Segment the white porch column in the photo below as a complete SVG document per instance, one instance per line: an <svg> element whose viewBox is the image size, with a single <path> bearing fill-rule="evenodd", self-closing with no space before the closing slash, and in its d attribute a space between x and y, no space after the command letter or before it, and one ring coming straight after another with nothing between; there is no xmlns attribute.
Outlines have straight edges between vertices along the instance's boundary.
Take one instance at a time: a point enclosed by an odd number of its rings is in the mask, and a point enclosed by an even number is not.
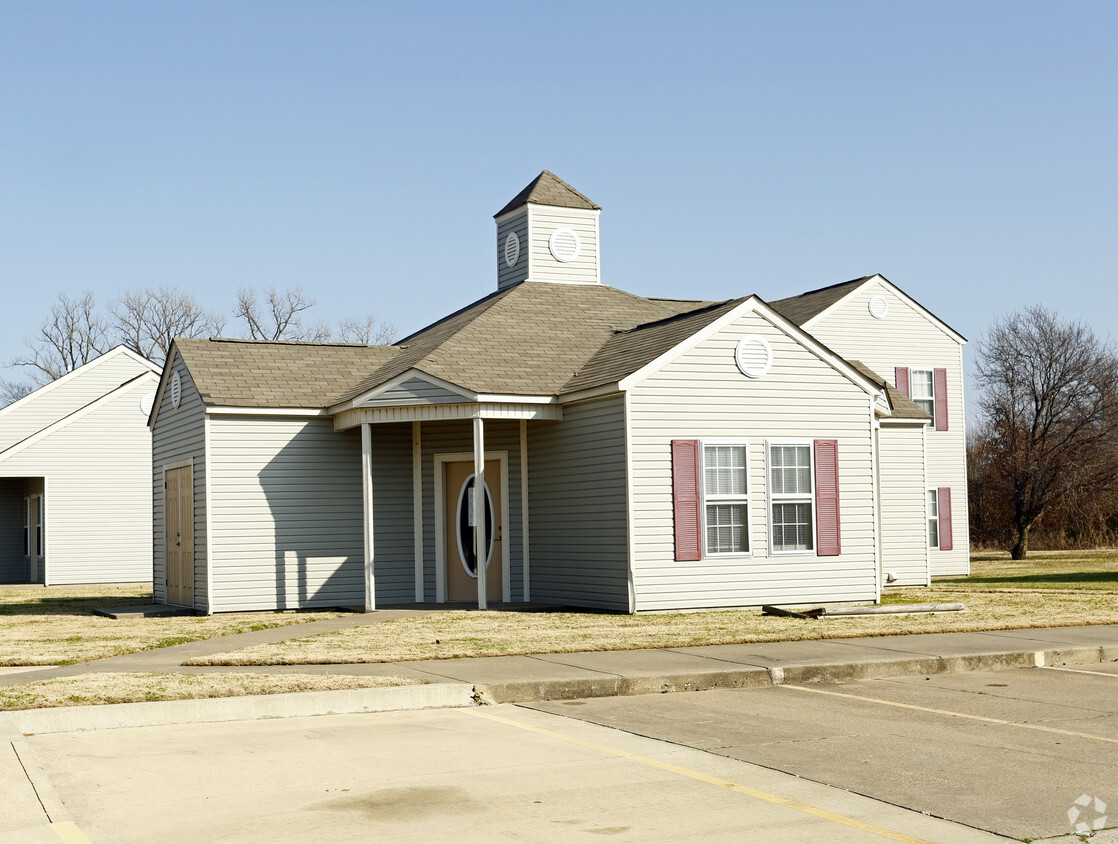
<svg viewBox="0 0 1118 844"><path fill-rule="evenodd" d="M424 574L423 569L424 559L423 536L424 524L423 515L422 464L422 451L421 422L417 420L412 422L413 492L413 532L415 592L415 601L421 604L424 600Z"/></svg>
<svg viewBox="0 0 1118 844"><path fill-rule="evenodd" d="M361 426L362 454L361 466L362 470L363 510L365 593L365 611L375 611L374 568L374 537L371 424L364 422Z"/></svg>
<svg viewBox="0 0 1118 844"><path fill-rule="evenodd" d="M523 602L530 602L529 520L528 463L528 449L527 420L520 420L520 473L521 495L522 549Z"/></svg>
<svg viewBox="0 0 1118 844"><path fill-rule="evenodd" d="M487 610L486 560L488 548L484 517L485 513L485 480L484 471L485 459L483 421L479 415L473 419L475 479L474 492L474 537L477 565L478 610Z"/></svg>

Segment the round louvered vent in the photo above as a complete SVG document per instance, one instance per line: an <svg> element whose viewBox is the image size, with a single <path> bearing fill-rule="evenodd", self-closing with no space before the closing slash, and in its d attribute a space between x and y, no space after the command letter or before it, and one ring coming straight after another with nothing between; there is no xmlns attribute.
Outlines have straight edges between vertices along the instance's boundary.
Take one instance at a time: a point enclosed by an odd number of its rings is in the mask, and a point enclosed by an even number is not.
<svg viewBox="0 0 1118 844"><path fill-rule="evenodd" d="M883 319L888 313L888 303L884 296L876 295L869 300L868 307L869 312L875 319Z"/></svg>
<svg viewBox="0 0 1118 844"><path fill-rule="evenodd" d="M170 387L171 387L171 398L172 406L177 409L179 407L181 399L181 380L179 372L176 370L172 376Z"/></svg>
<svg viewBox="0 0 1118 844"><path fill-rule="evenodd" d="M512 232L507 236L504 246L504 259L508 267L514 267L518 261L520 253L520 239L516 233Z"/></svg>
<svg viewBox="0 0 1118 844"><path fill-rule="evenodd" d="M150 392L143 395L140 401L139 406L142 412L146 416L150 416L154 403L155 397L155 393Z"/></svg>
<svg viewBox="0 0 1118 844"><path fill-rule="evenodd" d="M741 372L751 378L759 378L763 376L770 370L773 363L773 354L771 346L765 338L757 335L746 335L739 342L736 348L736 363Z"/></svg>
<svg viewBox="0 0 1118 844"><path fill-rule="evenodd" d="M549 249L551 253L558 261L566 263L574 260L579 256L580 244L577 234L569 228L561 228L554 230L549 239Z"/></svg>

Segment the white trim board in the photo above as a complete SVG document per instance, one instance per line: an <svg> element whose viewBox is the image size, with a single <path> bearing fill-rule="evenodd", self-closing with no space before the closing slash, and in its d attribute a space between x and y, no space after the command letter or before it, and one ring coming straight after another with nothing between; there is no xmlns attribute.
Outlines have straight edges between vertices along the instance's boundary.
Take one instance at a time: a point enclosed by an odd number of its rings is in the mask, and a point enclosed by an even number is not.
<svg viewBox="0 0 1118 844"><path fill-rule="evenodd" d="M35 399L44 395L84 373L88 372L105 362L123 355L131 358L147 367L154 374L158 376L160 372L160 367L123 345L118 345L96 358L79 366L58 378L44 385L37 388L14 402L0 409L0 420L7 414L33 403ZM139 373L137 377L146 373Z"/></svg>

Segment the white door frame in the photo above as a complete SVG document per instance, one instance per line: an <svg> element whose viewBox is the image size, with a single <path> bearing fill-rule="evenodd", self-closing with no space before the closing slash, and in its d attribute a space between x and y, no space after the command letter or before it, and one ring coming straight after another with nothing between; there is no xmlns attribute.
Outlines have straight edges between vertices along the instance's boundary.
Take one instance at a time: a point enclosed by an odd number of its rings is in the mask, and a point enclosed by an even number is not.
<svg viewBox="0 0 1118 844"><path fill-rule="evenodd" d="M466 462L473 465L475 457L473 451L435 454L433 459L434 489L436 572L436 603L447 603L447 590L446 577L447 555L445 531L446 513L445 464L451 462ZM498 460L500 468L501 498L501 510L504 523L501 547L502 551L502 601L507 602L511 601L510 558L510 549L508 469L508 451L485 451L484 460Z"/></svg>

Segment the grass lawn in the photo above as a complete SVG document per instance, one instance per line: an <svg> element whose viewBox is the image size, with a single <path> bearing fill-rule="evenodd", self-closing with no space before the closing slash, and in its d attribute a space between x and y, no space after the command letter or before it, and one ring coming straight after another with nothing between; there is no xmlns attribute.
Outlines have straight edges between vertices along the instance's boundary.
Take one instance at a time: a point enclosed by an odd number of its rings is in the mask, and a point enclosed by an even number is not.
<svg viewBox="0 0 1118 844"><path fill-rule="evenodd" d="M97 673L75 677L45 680L4 687L0 687L0 711L53 707L204 698L234 697L295 692L397 686L415 682L392 677L329 675L228 673L211 674Z"/></svg>
<svg viewBox="0 0 1118 844"><path fill-rule="evenodd" d="M887 590L883 604L964 603L968 612L952 614L801 620L762 616L757 609L629 616L596 613L456 611L405 619L250 648L193 660L192 664L229 665L315 664L381 662L421 659L627 649L902 634L925 632L957 632L1018 628L1118 623L1118 550L1079 552L1033 552L1025 563L1013 563L1005 553L974 553L971 577L935 580L932 587Z"/></svg>
<svg viewBox="0 0 1118 844"><path fill-rule="evenodd" d="M92 614L95 608L152 603L150 586L127 586L100 585L64 587L21 586L0 586L0 666L35 665L63 665L231 634L335 617L342 614L337 612L260 612L162 618L112 619Z"/></svg>

